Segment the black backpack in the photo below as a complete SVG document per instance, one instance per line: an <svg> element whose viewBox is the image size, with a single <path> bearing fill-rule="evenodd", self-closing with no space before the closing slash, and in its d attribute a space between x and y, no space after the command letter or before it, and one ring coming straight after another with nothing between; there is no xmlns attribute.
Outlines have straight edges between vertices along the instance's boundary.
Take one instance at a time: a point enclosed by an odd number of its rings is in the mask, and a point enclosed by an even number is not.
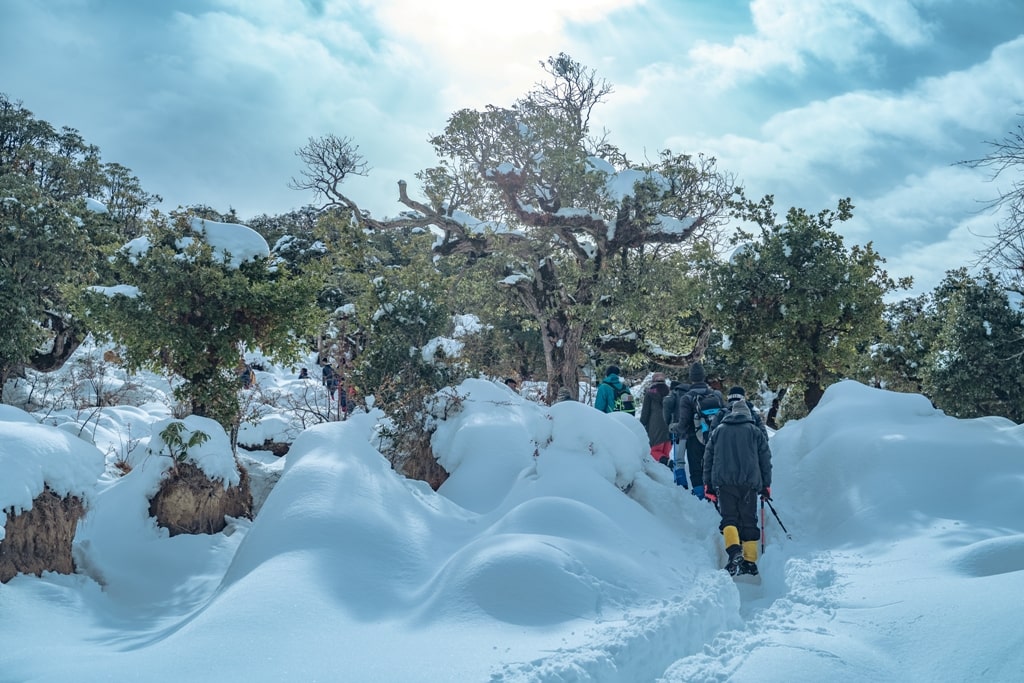
<svg viewBox="0 0 1024 683"><path fill-rule="evenodd" d="M613 406L615 411L619 411L626 412L631 415L635 415L635 407L633 397L630 389L623 384L617 386L609 382L603 382L612 388L614 395Z"/></svg>
<svg viewBox="0 0 1024 683"><path fill-rule="evenodd" d="M709 437L714 418L725 405L717 393L709 389L702 393L693 395L694 412L694 429L696 437L702 444L706 444Z"/></svg>

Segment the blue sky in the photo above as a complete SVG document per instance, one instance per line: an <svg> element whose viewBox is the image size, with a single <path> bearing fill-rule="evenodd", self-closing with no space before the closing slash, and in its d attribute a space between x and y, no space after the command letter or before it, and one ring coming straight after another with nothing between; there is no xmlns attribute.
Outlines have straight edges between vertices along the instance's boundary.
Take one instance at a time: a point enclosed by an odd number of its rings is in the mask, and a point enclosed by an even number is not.
<svg viewBox="0 0 1024 683"><path fill-rule="evenodd" d="M538 62L562 50L599 71L616 89L594 118L633 159L662 150L713 155L755 196L774 193L780 213L793 204L815 212L852 196L856 218L840 228L849 244L873 241L893 276L914 275L918 292L933 287L947 269L972 263L982 235L991 233L997 217L978 209L1008 183L986 183L986 175L953 164L985 154L985 143L1015 128L1024 113L1024 4L1016 0L646 0L521 0L514 2L387 0L194 0L142 3L131 0L6 0L0 27L0 90L55 126L71 125L102 150L103 158L130 167L147 189L166 198L162 209L198 202L245 216L288 211L313 199L286 186L301 167L294 153L310 137L331 133L353 137L374 170L348 187L353 198L379 216L398 211L396 184L434 161L427 137L442 130L449 114L459 108L509 104L543 76Z"/></svg>

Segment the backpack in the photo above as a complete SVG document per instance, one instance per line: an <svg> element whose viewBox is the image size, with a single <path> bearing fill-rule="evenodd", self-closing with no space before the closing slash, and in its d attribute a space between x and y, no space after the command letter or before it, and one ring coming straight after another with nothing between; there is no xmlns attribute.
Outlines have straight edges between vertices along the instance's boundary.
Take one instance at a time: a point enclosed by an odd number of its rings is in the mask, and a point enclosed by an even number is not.
<svg viewBox="0 0 1024 683"><path fill-rule="evenodd" d="M706 444L715 417L724 406L723 402L718 394L708 389L704 394L694 394L693 398L694 408L694 429L696 437L701 444Z"/></svg>
<svg viewBox="0 0 1024 683"><path fill-rule="evenodd" d="M612 388L614 396L613 405L614 411L619 411L626 412L631 415L635 415L635 407L633 397L630 389L623 384L619 387L607 381L603 382Z"/></svg>

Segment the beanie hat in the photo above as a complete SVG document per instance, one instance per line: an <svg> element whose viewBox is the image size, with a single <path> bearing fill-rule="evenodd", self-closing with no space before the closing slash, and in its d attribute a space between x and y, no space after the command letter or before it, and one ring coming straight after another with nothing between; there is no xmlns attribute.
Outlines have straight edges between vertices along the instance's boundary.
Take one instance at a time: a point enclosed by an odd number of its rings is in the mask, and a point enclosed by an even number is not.
<svg viewBox="0 0 1024 683"><path fill-rule="evenodd" d="M728 390L727 399L728 401L741 400L745 400L745 392L743 388L739 386L733 386Z"/></svg>
<svg viewBox="0 0 1024 683"><path fill-rule="evenodd" d="M700 362L696 362L690 367L689 374L689 378L691 382L701 382L705 381L706 377L705 371L702 364Z"/></svg>
<svg viewBox="0 0 1024 683"><path fill-rule="evenodd" d="M605 376L613 375L620 375L620 368L615 365L610 365L606 370Z"/></svg>
<svg viewBox="0 0 1024 683"><path fill-rule="evenodd" d="M751 413L747 405L745 400L740 400L733 403L731 410L732 414L737 414L742 415L747 417L751 417Z"/></svg>
<svg viewBox="0 0 1024 683"><path fill-rule="evenodd" d="M652 376L652 383L663 383L666 381L666 377L664 373L659 372L655 372Z"/></svg>

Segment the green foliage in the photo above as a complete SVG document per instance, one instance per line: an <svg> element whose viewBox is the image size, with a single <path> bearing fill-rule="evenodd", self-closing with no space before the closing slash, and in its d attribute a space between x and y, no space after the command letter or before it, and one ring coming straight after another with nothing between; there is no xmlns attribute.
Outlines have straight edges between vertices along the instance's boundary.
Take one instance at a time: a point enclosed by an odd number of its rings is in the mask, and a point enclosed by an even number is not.
<svg viewBox="0 0 1024 683"><path fill-rule="evenodd" d="M840 201L837 209L811 215L798 208L790 209L783 224L776 224L770 195L758 203L746 202L740 214L760 226L761 235L736 251L730 263L719 266L714 286L720 314L716 316L716 326L729 338L726 353L747 359L764 374L770 386L780 387L792 384L801 387L806 408L813 409L827 385L856 372L860 352L882 332L883 297L898 287L880 266L884 261L870 245L847 248L833 226L852 217L850 200ZM740 238L750 239L755 236L743 233Z"/></svg>
<svg viewBox="0 0 1024 683"><path fill-rule="evenodd" d="M933 293L892 302L886 305L883 315L885 328L878 341L866 350L860 371L855 376L862 381L896 391L929 394L925 386L924 373L938 338L942 323L935 306Z"/></svg>
<svg viewBox="0 0 1024 683"><path fill-rule="evenodd" d="M936 312L941 326L922 373L926 390L936 404L949 414L964 418L994 415L1007 417L1017 423L1024 422L1024 313L1010 304L1005 290L993 273L987 270L976 278L969 277L965 269L949 272L934 293Z"/></svg>
<svg viewBox="0 0 1024 683"><path fill-rule="evenodd" d="M420 175L434 211L449 217L459 208L483 220L490 230L469 229L444 220L445 235L434 248L441 255L466 254L494 258L506 272L498 281L523 320L528 316L540 334L551 398L561 384L575 390L578 369L584 362L605 352L637 360L668 341L694 345L699 322L686 333L676 317L668 338L661 337L664 310L641 304L646 293L665 291L652 278L669 274L658 258L672 251L663 245L679 245L697 237L715 234L724 221L724 209L733 189L730 178L718 172L713 159L663 151L655 162L634 165L605 138L592 138L589 119L612 87L563 53L542 64L549 77L507 108L490 106L481 111L459 110L450 117L444 133L431 139L441 164ZM617 172L624 198L609 190L608 179ZM650 345L636 342L649 334L657 340ZM692 322L690 309L680 317Z"/></svg>
<svg viewBox="0 0 1024 683"><path fill-rule="evenodd" d="M94 230L101 218L85 209L83 202L62 202L48 196L29 180L16 174L0 175L0 316L5 320L0 335L0 376L6 377L11 368L30 363L34 354L53 342L55 332L73 324L67 317L66 289L84 284L92 278L101 252L93 240Z"/></svg>
<svg viewBox="0 0 1024 683"><path fill-rule="evenodd" d="M71 302L80 287L107 272L106 257L120 241L128 215L137 216L158 197L146 195L125 167L115 164L101 165L97 147L87 144L78 132L68 127L58 131L49 123L39 120L19 103L0 93L0 284L0 311L6 324L0 335L0 382L27 365L44 372L60 367L85 335L84 325L71 314ZM85 197L103 199L112 203L106 214L87 209Z"/></svg>
<svg viewBox="0 0 1024 683"><path fill-rule="evenodd" d="M185 422L175 421L170 423L159 434L168 449L169 454L176 463L182 463L188 458L189 450L198 446L209 440L211 436L200 430L193 431L186 443L182 434L186 429Z"/></svg>
<svg viewBox="0 0 1024 683"><path fill-rule="evenodd" d="M233 370L244 347L258 347L273 358L288 362L298 357L304 336L312 334L321 320L314 298L321 284L313 278L294 275L266 260L244 263L238 268L227 267L215 258L209 244L193 237L187 216L179 215L170 220L160 215L145 227L146 248L138 249L138 242L118 252L115 262L120 282L137 288L136 297L97 291L86 292L83 311L101 336L113 340L125 348L124 361L130 369L146 368L170 372L186 380L176 391L179 398L190 402L193 413L215 418L228 429L238 417L237 388Z"/></svg>

